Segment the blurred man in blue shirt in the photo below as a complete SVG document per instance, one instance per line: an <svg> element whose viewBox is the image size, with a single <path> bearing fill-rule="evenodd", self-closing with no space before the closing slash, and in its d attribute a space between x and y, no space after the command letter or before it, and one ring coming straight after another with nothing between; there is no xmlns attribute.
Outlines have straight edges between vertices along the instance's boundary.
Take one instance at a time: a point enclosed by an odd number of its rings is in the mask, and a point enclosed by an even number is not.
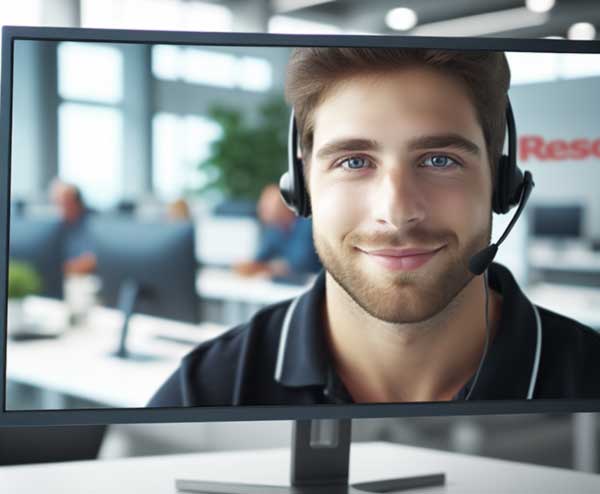
<svg viewBox="0 0 600 494"><path fill-rule="evenodd" d="M51 184L50 193L52 201L58 208L64 224L63 270L64 274L85 274L94 272L96 268L96 259L88 230L88 218L91 212L84 204L80 190L76 186L55 179Z"/></svg>
<svg viewBox="0 0 600 494"><path fill-rule="evenodd" d="M270 184L263 189L257 208L258 216L263 225L263 229L258 251L253 261L242 263L235 266L235 271L243 275L266 275L274 277L284 277L318 272L322 267L314 246L312 236L312 223L310 219L298 218L287 208L283 202L277 184Z"/></svg>

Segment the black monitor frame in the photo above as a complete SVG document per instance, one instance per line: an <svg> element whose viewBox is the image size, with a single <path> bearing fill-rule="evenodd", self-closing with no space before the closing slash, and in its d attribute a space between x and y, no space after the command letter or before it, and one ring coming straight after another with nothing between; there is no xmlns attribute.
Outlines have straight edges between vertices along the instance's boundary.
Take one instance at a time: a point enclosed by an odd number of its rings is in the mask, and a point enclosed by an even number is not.
<svg viewBox="0 0 600 494"><path fill-rule="evenodd" d="M0 315L4 329L6 324L6 311L11 149L13 61L14 40L82 41L192 45L303 46L350 46L428 48L467 50L487 50L533 52L600 53L600 41L575 41L544 39L484 38L355 35L293 35L242 33L215 33L96 29L19 27L5 26L2 30L2 70L0 112L0 223L4 235L0 251ZM582 400L492 400L488 401L334 405L288 406L217 406L190 408L51 410L35 411L7 411L5 407L6 353L7 336L5 329L0 336L0 426L19 425L38 425L183 422L337 419L491 414L600 412L600 399Z"/></svg>

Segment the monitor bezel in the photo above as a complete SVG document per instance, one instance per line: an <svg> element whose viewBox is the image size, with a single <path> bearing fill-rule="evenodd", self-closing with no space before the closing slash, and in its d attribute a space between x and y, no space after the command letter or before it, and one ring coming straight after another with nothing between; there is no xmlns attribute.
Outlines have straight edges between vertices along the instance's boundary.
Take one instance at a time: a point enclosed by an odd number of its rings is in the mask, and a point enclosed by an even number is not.
<svg viewBox="0 0 600 494"><path fill-rule="evenodd" d="M5 235L0 250L0 314L2 325L0 344L0 426L36 425L40 426L133 423L203 422L222 421L333 419L465 415L596 412L600 411L600 399L580 400L567 399L543 400L490 400L412 403L304 405L230 406L165 408L25 410L6 410L5 396L6 372L6 322L9 214L10 204L10 168L12 116L13 50L15 40L66 41L82 41L192 45L303 46L344 46L430 48L464 50L482 50L571 53L600 53L600 41L584 41L545 39L392 36L388 35L303 35L252 33L163 31L136 30L4 26L2 30L2 69L0 104L0 198L0 224Z"/></svg>

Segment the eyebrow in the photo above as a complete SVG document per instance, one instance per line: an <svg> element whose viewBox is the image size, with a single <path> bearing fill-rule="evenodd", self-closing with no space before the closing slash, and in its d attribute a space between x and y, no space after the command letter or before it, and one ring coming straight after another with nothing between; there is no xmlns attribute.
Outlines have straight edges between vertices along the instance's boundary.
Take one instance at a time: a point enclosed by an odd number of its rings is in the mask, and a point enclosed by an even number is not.
<svg viewBox="0 0 600 494"><path fill-rule="evenodd" d="M476 157L481 157L481 149L472 141L458 134L452 133L432 135L427 135L415 138L410 140L407 145L408 150L410 151L434 148L453 148L462 150L471 154ZM317 159L324 159L344 151L358 151L379 150L383 147L379 142L370 139L354 138L342 138L325 144L320 148L316 154Z"/></svg>

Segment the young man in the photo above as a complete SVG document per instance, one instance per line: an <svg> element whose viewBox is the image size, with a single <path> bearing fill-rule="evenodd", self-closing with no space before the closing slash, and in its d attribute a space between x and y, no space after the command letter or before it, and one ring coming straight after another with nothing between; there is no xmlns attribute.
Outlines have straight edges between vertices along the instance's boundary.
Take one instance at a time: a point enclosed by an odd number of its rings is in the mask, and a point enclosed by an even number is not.
<svg viewBox="0 0 600 494"><path fill-rule="evenodd" d="M429 402L462 399L600 398L600 337L590 328L528 302L506 267L492 263L486 275L474 276L468 269L469 258L489 244L491 235L493 181L504 141L509 68L504 53L372 48L300 48L292 52L285 93L295 111L304 166L304 176L311 202L315 246L325 269L305 295L261 310L248 322L193 350L153 398L149 406L249 405L337 403ZM485 352L486 333L489 337L489 350Z"/></svg>

